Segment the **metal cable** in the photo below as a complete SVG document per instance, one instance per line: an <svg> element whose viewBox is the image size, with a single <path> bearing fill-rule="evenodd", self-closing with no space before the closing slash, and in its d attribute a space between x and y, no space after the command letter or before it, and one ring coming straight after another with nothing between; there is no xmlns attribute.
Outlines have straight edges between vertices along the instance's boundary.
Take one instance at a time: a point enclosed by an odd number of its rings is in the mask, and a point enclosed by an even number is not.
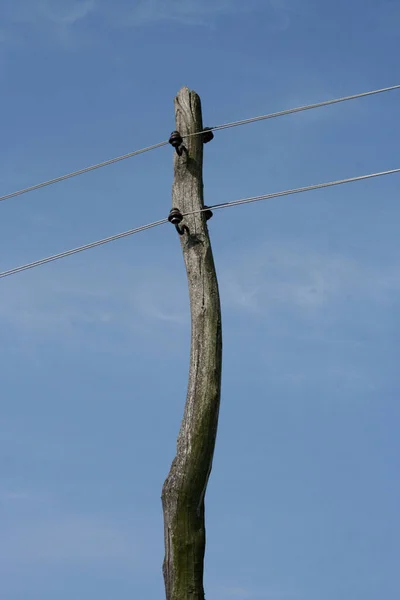
<svg viewBox="0 0 400 600"><path fill-rule="evenodd" d="M142 226L96 241L82 246L47 257L6 271L0 273L0 278L8 277L17 273L43 265L74 254L117 240L140 232L163 224L168 222L168 219L164 219Z"/></svg>
<svg viewBox="0 0 400 600"><path fill-rule="evenodd" d="M229 123L209 128L213 131L216 131L230 128L270 119L318 108L356 99L374 95L398 89L400 89L400 85L397 85L389 87L375 90L321 102L302 106L277 112ZM187 137L204 133L204 131L193 134L189 134Z"/></svg>
<svg viewBox="0 0 400 600"><path fill-rule="evenodd" d="M246 204L263 200L286 196L313 190L322 189L345 184L366 180L379 177L397 173L400 173L400 168L396 169L360 176L309 186L287 190L280 192L257 196L234 201L212 205L199 212L204 212L211 209L216 210L238 205Z"/></svg>
<svg viewBox="0 0 400 600"><path fill-rule="evenodd" d="M16 191L0 197L0 202L24 194L68 179L106 166L113 164L158 148L169 144L167 140L154 145L108 160L62 176Z"/></svg>
<svg viewBox="0 0 400 600"><path fill-rule="evenodd" d="M242 199L225 203L215 204L203 209L182 214L185 216L201 213L211 209L216 210L263 200L281 197L309 191L331 187L393 174L400 173L400 168L391 170L329 182L262 195ZM137 233L163 224L167 223L169 219L163 219L122 233L105 238L95 242L30 263L0 273L0 278L6 277L68 256L99 246Z"/></svg>
<svg viewBox="0 0 400 600"><path fill-rule="evenodd" d="M322 102L285 110L243 120L220 125L209 128L213 131L216 131L278 117L338 103L399 89L400 85L397 85L389 87ZM0 197L0 202L42 188L112 164L116 163L149 151L168 145L168 141L164 141L157 144L105 161L38 184L4 195ZM201 135L204 131L184 136L185 138L197 135Z"/></svg>

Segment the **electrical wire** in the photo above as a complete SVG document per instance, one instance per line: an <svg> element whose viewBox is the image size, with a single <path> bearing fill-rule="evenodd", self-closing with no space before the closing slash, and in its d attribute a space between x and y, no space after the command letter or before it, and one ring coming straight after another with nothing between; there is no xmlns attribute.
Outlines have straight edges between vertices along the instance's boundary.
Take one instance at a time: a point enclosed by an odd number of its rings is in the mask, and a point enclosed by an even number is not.
<svg viewBox="0 0 400 600"><path fill-rule="evenodd" d="M101 245L127 237L148 229L167 223L169 219L163 219L158 221L123 232L85 245L44 258L0 273L0 278L4 278L18 273L33 268L82 252Z"/></svg>
<svg viewBox="0 0 400 600"><path fill-rule="evenodd" d="M0 197L0 202L12 198L16 197L35 190L49 186L54 184L77 176L124 160L151 151L169 144L167 140L154 145L138 150L129 153L82 169L44 182L4 195Z"/></svg>
<svg viewBox="0 0 400 600"><path fill-rule="evenodd" d="M384 88L331 100L276 112L239 121L223 124L209 128L213 131L216 131L230 128L283 116L334 104L399 89L400 85L396 85L390 87ZM168 141L164 141L148 147L128 153L123 155L55 178L2 196L0 196L0 202L49 186L54 184L107 166L168 145ZM205 132L203 131L184 136L185 138L200 135Z"/></svg>
<svg viewBox="0 0 400 600"><path fill-rule="evenodd" d="M400 168L390 170L324 183L298 188L291 189L279 192L246 198L225 203L215 204L200 210L184 213L183 216L187 216L204 212L211 209L215 210L227 208L234 206L251 203L258 201L292 195L299 193L341 185L370 179L397 173L400 173ZM4 278L18 273L86 250L129 236L154 227L167 223L169 219L163 219L158 221L117 234L83 246L54 255L0 273L0 278Z"/></svg>
<svg viewBox="0 0 400 600"><path fill-rule="evenodd" d="M204 212L211 209L216 210L244 204L252 203L258 201L287 196L314 190L322 189L345 184L366 180L379 177L397 173L400 173L400 168L396 169L360 176L339 180L298 188L283 191L264 195L247 198L213 205L199 212Z"/></svg>
<svg viewBox="0 0 400 600"><path fill-rule="evenodd" d="M213 131L216 131L230 128L279 117L300 112L344 102L356 99L370 96L398 89L400 89L400 85L397 85L389 87L375 90L321 102L302 106L277 112L229 123L224 124L209 128ZM199 132L191 135L198 135L205 132Z"/></svg>

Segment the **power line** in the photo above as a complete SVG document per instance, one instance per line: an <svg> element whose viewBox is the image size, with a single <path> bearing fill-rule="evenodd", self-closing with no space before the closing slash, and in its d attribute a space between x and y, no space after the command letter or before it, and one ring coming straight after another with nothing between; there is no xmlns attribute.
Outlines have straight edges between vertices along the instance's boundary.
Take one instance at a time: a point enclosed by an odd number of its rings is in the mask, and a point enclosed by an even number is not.
<svg viewBox="0 0 400 600"><path fill-rule="evenodd" d="M213 131L216 131L230 128L270 119L318 108L356 99L374 95L398 89L400 89L400 85L397 85L371 91L343 97L335 99L307 105L281 111L260 116L242 120L225 124L209 128Z"/></svg>
<svg viewBox="0 0 400 600"><path fill-rule="evenodd" d="M331 105L347 101L365 97L382 93L398 89L400 89L400 85L397 85L389 87L375 90L321 102L302 106L277 112L228 123L208 128L212 131L216 131L230 128L279 117L300 112ZM191 134L184 137L190 137L204 133L204 131Z"/></svg>
<svg viewBox="0 0 400 600"><path fill-rule="evenodd" d="M251 203L258 201L292 195L299 193L341 185L370 179L397 173L400 173L400 168L390 170L324 183L298 188L257 196L242 199L225 203L215 204L199 211L194 211L189 213L185 213L183 216L204 212L211 209L215 210L227 208L234 206ZM163 224L167 223L169 219L163 219L158 221L105 238L95 242L36 261L0 273L0 278L4 278L35 267L87 250L143 231Z"/></svg>
<svg viewBox="0 0 400 600"><path fill-rule="evenodd" d="M117 157L111 159L70 173L20 190L5 195L0 197L0 202L30 192L77 176L130 158L150 151L159 148L168 144L168 140L154 145Z"/></svg>
<svg viewBox="0 0 400 600"><path fill-rule="evenodd" d="M393 86L322 102L289 109L252 118L220 125L209 128L213 131L216 131L279 117L334 104L395 90L400 89L400 85ZM148 147L134 151L88 167L55 178L5 195L0 197L0 202L9 199L49 186L54 184L104 167L162 147L168 145L168 141L164 141ZM186 137L203 134L205 132L197 132Z"/></svg>
<svg viewBox="0 0 400 600"><path fill-rule="evenodd" d="M0 278L7 277L29 269L30 269L79 253L104 244L121 239L151 228L161 225L168 222L168 219L164 219L123 232L85 245L44 258L0 273Z"/></svg>
<svg viewBox="0 0 400 600"><path fill-rule="evenodd" d="M360 176L309 186L287 190L280 192L258 196L242 199L235 201L213 205L201 211L204 212L211 209L216 210L263 200L286 196L313 190L322 189L345 184L366 180L379 177L397 173L400 173L400 168L396 169Z"/></svg>

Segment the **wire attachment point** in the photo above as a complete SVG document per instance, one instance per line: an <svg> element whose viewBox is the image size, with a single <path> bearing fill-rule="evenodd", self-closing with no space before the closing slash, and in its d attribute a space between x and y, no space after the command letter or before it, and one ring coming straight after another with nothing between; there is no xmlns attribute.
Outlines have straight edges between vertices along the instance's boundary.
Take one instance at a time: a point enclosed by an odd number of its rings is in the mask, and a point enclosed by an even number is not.
<svg viewBox="0 0 400 600"><path fill-rule="evenodd" d="M213 214L213 213L209 207L205 205L204 204L204 209L207 209L203 211L206 221L207 221L212 218Z"/></svg>
<svg viewBox="0 0 400 600"><path fill-rule="evenodd" d="M183 216L179 209L175 208L172 208L170 212L168 217L168 221L174 225L179 235L183 236L186 230L188 230L186 226L181 227L181 223L183 219Z"/></svg>
<svg viewBox="0 0 400 600"><path fill-rule="evenodd" d="M183 143L183 139L181 135L178 131L173 131L169 139L169 142L176 151L178 155L178 156L182 156L184 149Z"/></svg>
<svg viewBox="0 0 400 600"><path fill-rule="evenodd" d="M212 129L213 128L205 127L203 130L202 138L203 144L207 144L208 143L214 139L214 135Z"/></svg>

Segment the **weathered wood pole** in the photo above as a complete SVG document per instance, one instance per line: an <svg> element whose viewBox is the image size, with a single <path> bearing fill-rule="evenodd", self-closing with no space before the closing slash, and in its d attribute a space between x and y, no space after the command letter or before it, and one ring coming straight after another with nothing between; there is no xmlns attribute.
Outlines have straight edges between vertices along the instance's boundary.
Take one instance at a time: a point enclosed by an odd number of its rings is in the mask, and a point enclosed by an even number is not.
<svg viewBox="0 0 400 600"><path fill-rule="evenodd" d="M199 213L185 216L182 225L186 226L180 238L188 279L191 314L191 351L188 388L185 409L177 443L177 453L163 487L162 496L164 519L165 556L163 570L167 600L204 600L203 578L205 546L205 513L204 502L207 485L212 466L218 423L220 400L222 356L221 312L218 285L205 213ZM200 96L186 88L181 89L175 100L176 130L181 134L185 148L181 155L175 152L174 163L173 206L183 213L204 209L203 190L203 135L186 136L203 130Z"/></svg>

